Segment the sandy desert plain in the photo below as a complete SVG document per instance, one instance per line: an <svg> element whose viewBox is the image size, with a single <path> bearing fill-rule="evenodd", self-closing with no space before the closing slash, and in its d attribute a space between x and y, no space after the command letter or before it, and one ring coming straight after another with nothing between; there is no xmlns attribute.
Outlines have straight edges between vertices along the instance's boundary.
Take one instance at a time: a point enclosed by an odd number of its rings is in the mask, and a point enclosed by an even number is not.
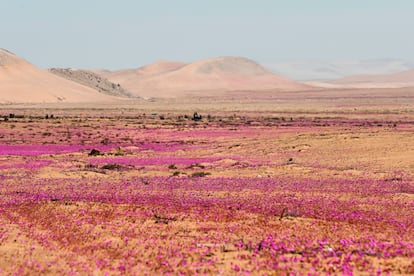
<svg viewBox="0 0 414 276"><path fill-rule="evenodd" d="M347 88L321 89L299 91L231 91L222 95L208 94L148 100L138 99L99 103L51 103L5 104L1 106L0 137L0 275L184 275L199 274L232 275L406 275L414 272L414 88ZM201 119L193 120L193 112L203 115Z"/></svg>

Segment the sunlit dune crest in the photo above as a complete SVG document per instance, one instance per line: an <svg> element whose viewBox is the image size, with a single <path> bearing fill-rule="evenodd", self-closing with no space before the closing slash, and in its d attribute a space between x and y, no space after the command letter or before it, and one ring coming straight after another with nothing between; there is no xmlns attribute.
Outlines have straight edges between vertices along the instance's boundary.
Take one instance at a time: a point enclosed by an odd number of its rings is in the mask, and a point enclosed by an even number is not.
<svg viewBox="0 0 414 276"><path fill-rule="evenodd" d="M5 50L0 50L0 103L31 103L54 102L104 102L113 101L117 98L101 94L96 90L54 75L45 70L40 69L36 67L28 62Z"/></svg>

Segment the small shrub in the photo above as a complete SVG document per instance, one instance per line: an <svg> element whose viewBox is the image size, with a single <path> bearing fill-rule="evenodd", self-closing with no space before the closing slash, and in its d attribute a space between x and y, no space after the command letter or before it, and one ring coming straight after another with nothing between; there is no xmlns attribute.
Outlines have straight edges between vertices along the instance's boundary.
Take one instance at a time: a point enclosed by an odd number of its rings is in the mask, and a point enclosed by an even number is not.
<svg viewBox="0 0 414 276"><path fill-rule="evenodd" d="M85 167L85 169L95 169L96 167L96 165L92 164L87 164Z"/></svg>
<svg viewBox="0 0 414 276"><path fill-rule="evenodd" d="M193 164L187 167L187 169L198 168L203 169L206 167L202 165L197 163L198 164Z"/></svg>
<svg viewBox="0 0 414 276"><path fill-rule="evenodd" d="M101 142L101 144L106 145L107 145L111 142L110 141L108 138L104 138Z"/></svg>
<svg viewBox="0 0 414 276"><path fill-rule="evenodd" d="M97 156L102 155L104 154L100 151L96 149L92 149L90 153L89 152L88 156Z"/></svg>
<svg viewBox="0 0 414 276"><path fill-rule="evenodd" d="M178 171L174 171L172 175L173 177L181 175L180 174L180 172Z"/></svg>
<svg viewBox="0 0 414 276"><path fill-rule="evenodd" d="M106 164L108 165L104 165L100 168L102 169L107 170L118 170L122 168L122 166L118 164Z"/></svg>
<svg viewBox="0 0 414 276"><path fill-rule="evenodd" d="M168 224L170 222L177 221L177 218L173 217L168 217L156 214L154 214L155 222L155 223L159 224L158 223Z"/></svg>
<svg viewBox="0 0 414 276"><path fill-rule="evenodd" d="M116 156L124 156L130 154L131 154L131 152L124 149L120 147L116 148L116 149L112 151L112 154Z"/></svg>
<svg viewBox="0 0 414 276"><path fill-rule="evenodd" d="M286 218L289 217L299 217L299 215L296 211L292 211L287 208L286 206L282 211L280 215L279 220L281 220L286 217Z"/></svg>
<svg viewBox="0 0 414 276"><path fill-rule="evenodd" d="M168 166L168 169L174 170L172 169L177 169L176 165L174 164L172 164Z"/></svg>
<svg viewBox="0 0 414 276"><path fill-rule="evenodd" d="M212 174L208 172L195 172L191 174L191 177L204 177Z"/></svg>

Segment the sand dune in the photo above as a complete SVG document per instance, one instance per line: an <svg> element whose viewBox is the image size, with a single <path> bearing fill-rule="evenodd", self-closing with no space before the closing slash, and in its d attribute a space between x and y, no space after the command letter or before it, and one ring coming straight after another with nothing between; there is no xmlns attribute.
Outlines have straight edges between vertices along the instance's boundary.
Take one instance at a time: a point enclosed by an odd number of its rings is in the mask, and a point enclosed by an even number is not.
<svg viewBox="0 0 414 276"><path fill-rule="evenodd" d="M93 72L111 80L112 82L117 83L122 83L134 81L138 79L143 79L163 74L172 71L176 70L186 65L186 63L170 61L160 61L155 63L138 68L134 69L126 69L114 71L102 70L90 70Z"/></svg>
<svg viewBox="0 0 414 276"><path fill-rule="evenodd" d="M209 93L213 95L227 91L244 90L255 90L255 91L272 89L281 90L301 90L308 89L311 87L279 76L268 71L258 64L248 59L240 57L221 57L219 58L207 59L188 64L177 62L160 62L133 70L122 70L104 74L104 76L113 82L119 83L129 91L137 95L147 97L175 97L191 95L205 95Z"/></svg>
<svg viewBox="0 0 414 276"><path fill-rule="evenodd" d="M177 70L187 65L187 63L172 61L161 61L148 65L147 65L137 69L136 72L139 76L146 77L151 77L173 71Z"/></svg>
<svg viewBox="0 0 414 276"><path fill-rule="evenodd" d="M0 49L0 103L38 103L61 102L105 102L117 100L118 98L102 94L93 89L57 76L48 72L48 71L37 68L28 62L5 50Z"/></svg>

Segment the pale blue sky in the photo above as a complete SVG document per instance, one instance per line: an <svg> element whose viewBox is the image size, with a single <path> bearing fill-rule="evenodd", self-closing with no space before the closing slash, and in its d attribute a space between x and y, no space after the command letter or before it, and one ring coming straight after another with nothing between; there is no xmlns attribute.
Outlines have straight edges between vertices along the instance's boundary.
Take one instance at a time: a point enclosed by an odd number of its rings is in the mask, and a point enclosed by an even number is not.
<svg viewBox="0 0 414 276"><path fill-rule="evenodd" d="M114 69L138 67L161 59L185 61L192 61L210 57L230 55L243 56L265 63L281 60L296 60L367 59L394 58L414 60L414 0L244 0L120 0L116 1L102 0L0 0L0 48L5 48L41 67L107 68Z"/></svg>

